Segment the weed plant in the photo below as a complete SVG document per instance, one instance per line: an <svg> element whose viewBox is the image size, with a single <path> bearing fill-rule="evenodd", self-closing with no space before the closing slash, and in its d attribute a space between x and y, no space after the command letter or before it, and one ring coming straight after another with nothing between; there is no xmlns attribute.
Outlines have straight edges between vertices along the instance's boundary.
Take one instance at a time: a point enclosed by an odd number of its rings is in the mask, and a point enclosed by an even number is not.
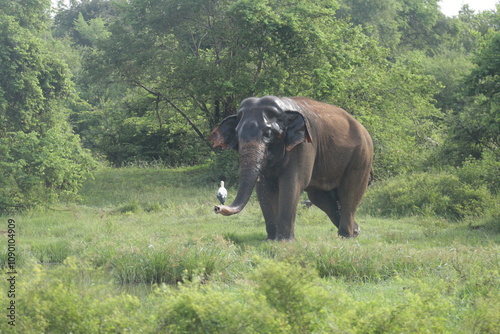
<svg viewBox="0 0 500 334"><path fill-rule="evenodd" d="M0 322L0 332L37 333L406 333L497 333L500 326L500 235L495 230L431 210L401 212L398 217L385 218L372 208L386 209L380 200L382 189L399 188L389 182L370 189L365 206L358 218L362 233L357 239L339 239L334 227L323 212L316 208L299 207L296 224L296 242L265 242L264 221L254 197L242 213L229 218L212 213L218 182L206 183L203 168L188 169L130 168L104 169L82 187L80 204L63 204L5 218L15 218L18 228L16 258L18 270L16 297L18 323L14 329L4 321ZM435 175L429 178L452 190L451 178ZM235 185L229 185L229 200L235 197ZM460 194L464 199L477 193L471 188L470 193ZM8 282L2 279L0 288L6 292ZM484 209L495 213L495 204ZM459 201L451 197L449 202L456 206ZM6 267L6 257L2 257L2 266ZM400 201L409 202L409 195Z"/></svg>

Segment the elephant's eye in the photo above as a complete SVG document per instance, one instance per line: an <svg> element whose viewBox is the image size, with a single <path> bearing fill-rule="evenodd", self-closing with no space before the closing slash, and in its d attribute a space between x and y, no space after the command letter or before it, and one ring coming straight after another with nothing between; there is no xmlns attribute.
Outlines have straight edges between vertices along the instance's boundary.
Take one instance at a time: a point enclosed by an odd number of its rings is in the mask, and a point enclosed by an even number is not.
<svg viewBox="0 0 500 334"><path fill-rule="evenodd" d="M272 137L273 133L272 129L270 128L265 128L263 131L263 137L269 139Z"/></svg>

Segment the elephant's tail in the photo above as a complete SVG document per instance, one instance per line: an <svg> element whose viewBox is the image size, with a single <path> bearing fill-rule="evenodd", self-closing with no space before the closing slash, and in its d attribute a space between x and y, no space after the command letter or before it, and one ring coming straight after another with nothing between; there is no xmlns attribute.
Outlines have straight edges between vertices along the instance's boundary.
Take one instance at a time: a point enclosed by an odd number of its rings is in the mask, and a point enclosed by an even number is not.
<svg viewBox="0 0 500 334"><path fill-rule="evenodd" d="M374 179L374 174L373 169L371 169L370 174L370 176L368 181L368 185L369 187L372 183Z"/></svg>

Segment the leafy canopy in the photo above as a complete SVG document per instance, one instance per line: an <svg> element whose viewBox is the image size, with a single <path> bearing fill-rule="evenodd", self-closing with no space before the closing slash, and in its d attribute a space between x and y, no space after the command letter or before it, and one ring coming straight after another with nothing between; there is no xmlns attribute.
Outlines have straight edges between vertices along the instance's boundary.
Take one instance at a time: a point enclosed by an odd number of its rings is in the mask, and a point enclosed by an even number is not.
<svg viewBox="0 0 500 334"><path fill-rule="evenodd" d="M10 211L17 208L24 208L76 192L92 164L92 160L89 154L81 148L78 137L74 135L66 120L64 101L71 98L71 84L66 66L55 57L47 48L47 42L42 36L46 22L50 2L43 0L30 1L30 6L24 6L24 1L2 2L0 6L0 197L0 211Z"/></svg>

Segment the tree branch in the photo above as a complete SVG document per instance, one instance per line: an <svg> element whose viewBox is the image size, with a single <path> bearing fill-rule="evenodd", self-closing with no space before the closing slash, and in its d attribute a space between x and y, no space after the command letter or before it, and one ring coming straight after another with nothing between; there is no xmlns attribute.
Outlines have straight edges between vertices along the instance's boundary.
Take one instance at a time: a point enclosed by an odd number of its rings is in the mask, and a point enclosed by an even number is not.
<svg viewBox="0 0 500 334"><path fill-rule="evenodd" d="M187 114L185 113L170 100L170 99L159 92L151 89L145 86L139 82L137 81L133 81L133 84L145 90L151 94L157 97L157 99L160 99L166 102L186 120L192 128L195 131L202 141L206 143L206 145L212 149L210 143L208 143L206 138L196 125L191 120Z"/></svg>
<svg viewBox="0 0 500 334"><path fill-rule="evenodd" d="M171 105L176 111L182 115L191 126L193 129L204 142L206 142L209 147L210 147L205 137L201 131L198 128L183 111L174 104L171 100L164 96L163 95L162 99Z"/></svg>

